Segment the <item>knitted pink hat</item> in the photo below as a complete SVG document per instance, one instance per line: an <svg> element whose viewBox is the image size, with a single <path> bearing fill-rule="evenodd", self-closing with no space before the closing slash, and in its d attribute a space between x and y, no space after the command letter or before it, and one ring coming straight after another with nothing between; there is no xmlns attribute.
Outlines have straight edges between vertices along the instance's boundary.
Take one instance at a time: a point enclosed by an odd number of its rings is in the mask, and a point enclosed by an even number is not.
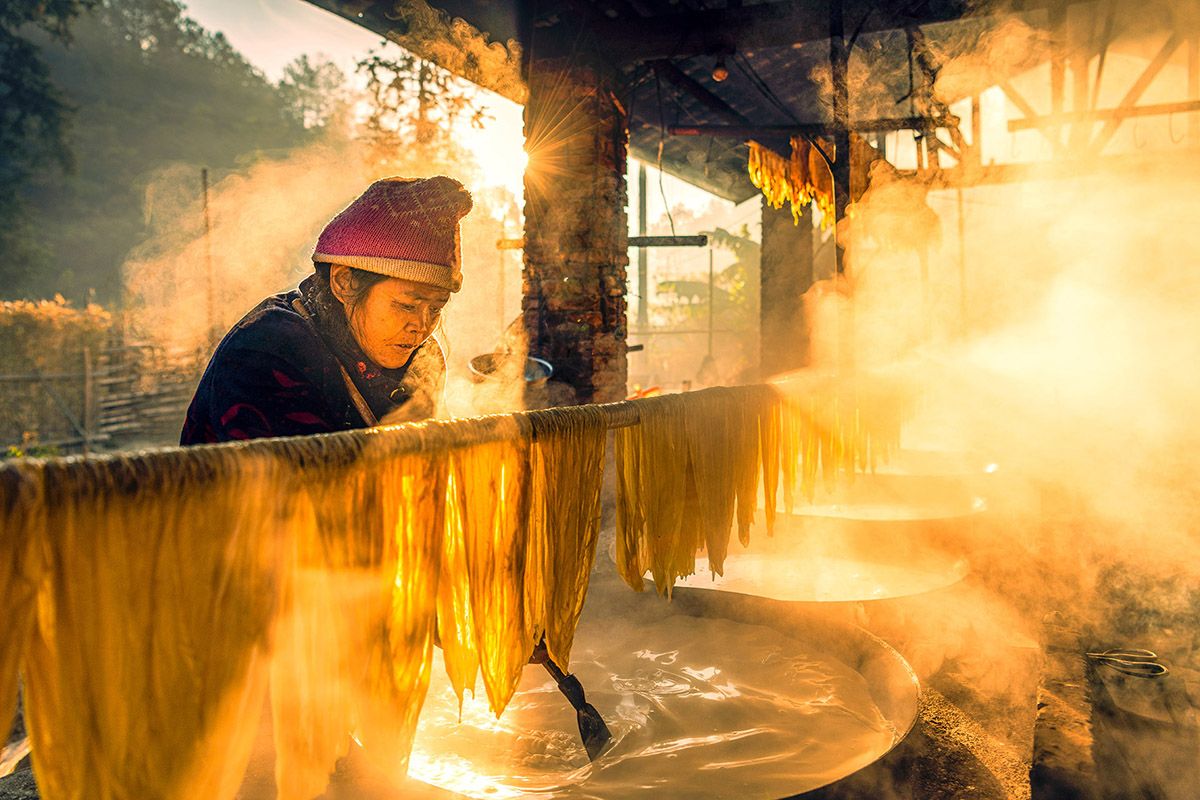
<svg viewBox="0 0 1200 800"><path fill-rule="evenodd" d="M329 262L441 287L456 292L462 284L459 220L471 210L473 203L470 195L458 181L443 176L424 179L390 178L377 181L328 223L320 235L312 257L314 262Z"/></svg>

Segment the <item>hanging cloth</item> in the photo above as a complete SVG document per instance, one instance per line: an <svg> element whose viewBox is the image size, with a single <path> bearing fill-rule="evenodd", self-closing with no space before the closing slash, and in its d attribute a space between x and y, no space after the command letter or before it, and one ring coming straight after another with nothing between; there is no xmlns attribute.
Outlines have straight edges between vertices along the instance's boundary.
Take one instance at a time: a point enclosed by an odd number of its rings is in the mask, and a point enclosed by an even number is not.
<svg viewBox="0 0 1200 800"><path fill-rule="evenodd" d="M26 661L26 708L39 791L47 800L157 798L216 800L234 797L246 765L266 687L271 622L276 610L281 526L279 471L269 458L227 448L195 448L164 459L148 455L45 464L45 573L39 593L37 627Z"/></svg>
<svg viewBox="0 0 1200 800"><path fill-rule="evenodd" d="M323 793L337 760L348 752L354 737L377 768L393 779L404 775L417 718L429 682L446 486L446 453L432 450L400 455L389 454L388 438L357 439L359 447L334 458L312 454L293 475L292 541L271 676L271 693L276 752L276 786L280 800L306 800ZM426 434L425 426L413 426L404 436L421 440Z"/></svg>
<svg viewBox="0 0 1200 800"><path fill-rule="evenodd" d="M42 555L45 506L42 496L42 477L39 462L23 462L19 468L0 473L0 599L0 613L5 621L4 635L0 639L0 725L4 731L11 731L18 692L18 674L34 628L37 591L42 573Z"/></svg>

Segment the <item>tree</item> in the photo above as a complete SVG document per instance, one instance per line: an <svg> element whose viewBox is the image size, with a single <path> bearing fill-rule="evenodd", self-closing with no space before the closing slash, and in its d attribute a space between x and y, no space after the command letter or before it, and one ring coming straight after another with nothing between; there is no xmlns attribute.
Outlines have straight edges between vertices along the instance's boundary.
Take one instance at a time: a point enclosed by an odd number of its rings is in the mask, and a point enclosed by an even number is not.
<svg viewBox="0 0 1200 800"><path fill-rule="evenodd" d="M368 114L362 125L362 138L384 153L402 157L410 149L419 153L422 162L436 169L451 169L462 178L463 165L470 162L455 136L463 125L479 128L490 118L479 92L474 86L432 63L402 51L386 55L376 50L357 64L357 71L367 78Z"/></svg>
<svg viewBox="0 0 1200 800"><path fill-rule="evenodd" d="M48 168L70 171L74 163L67 141L70 105L51 79L49 69L36 44L21 33L32 31L64 45L70 42L70 24L79 15L96 4L96 0L10 0L0 5L0 182L6 188L0 195L0 283L10 285L22 277L23 266L45 262L46 253L36 240L23 198L13 188L22 186L34 170Z"/></svg>
<svg viewBox="0 0 1200 800"><path fill-rule="evenodd" d="M279 94L285 105L287 114L295 123L308 130L329 128L343 122L348 113L350 102L346 84L346 76L336 64L319 56L312 59L305 53L285 66L283 76L277 85Z"/></svg>
<svg viewBox="0 0 1200 800"><path fill-rule="evenodd" d="M151 175L169 165L187 163L195 173L194 198L200 198L200 167L209 167L213 182L258 152L288 150L318 135L301 125L288 98L230 45L223 35L207 31L184 14L182 5L174 0L100 0L92 13L76 19L70 49L50 29L32 30L29 37L64 103L74 107L73 126L65 138L78 169L68 174L43 162L28 170L15 185L27 211L26 224L0 244L0 292L11 297L64 295L79 302L94 288L99 302L112 302L121 296L120 268L128 252L145 238L144 193Z"/></svg>
<svg viewBox="0 0 1200 800"><path fill-rule="evenodd" d="M751 236L747 226L743 225L740 231L735 233L719 227L707 232L711 246L732 252L737 260L717 276L717 282L727 290L735 325L757 325L760 311L760 276L761 246Z"/></svg>

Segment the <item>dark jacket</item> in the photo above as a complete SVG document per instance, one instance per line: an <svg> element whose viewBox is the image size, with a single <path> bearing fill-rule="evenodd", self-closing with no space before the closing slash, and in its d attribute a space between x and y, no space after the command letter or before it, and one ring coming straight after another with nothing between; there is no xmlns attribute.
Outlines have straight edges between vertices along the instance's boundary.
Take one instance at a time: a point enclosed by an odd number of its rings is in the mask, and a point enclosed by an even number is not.
<svg viewBox="0 0 1200 800"><path fill-rule="evenodd" d="M445 380L445 360L436 340L432 338L416 350L406 366L395 370L381 368L365 356L352 337L341 308L322 281L311 275L295 290L267 298L238 322L219 344L204 373L186 415L179 443L185 445L267 437L304 435L367 427L370 422L359 412L345 378L347 374L376 419L402 422L436 415Z"/></svg>

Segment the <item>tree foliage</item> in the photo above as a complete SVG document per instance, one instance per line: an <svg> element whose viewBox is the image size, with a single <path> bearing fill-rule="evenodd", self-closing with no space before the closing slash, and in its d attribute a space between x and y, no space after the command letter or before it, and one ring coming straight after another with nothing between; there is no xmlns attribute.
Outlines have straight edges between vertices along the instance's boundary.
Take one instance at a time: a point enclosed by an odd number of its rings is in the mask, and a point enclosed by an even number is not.
<svg viewBox="0 0 1200 800"><path fill-rule="evenodd" d="M375 50L357 64L357 71L367 79L367 114L361 125L360 138L384 153L402 154L406 150L419 151L425 161L436 169L449 169L462 177L462 166L468 161L457 138L464 126L481 128L490 117L478 90L472 85L430 62L399 50L388 52Z"/></svg>
<svg viewBox="0 0 1200 800"><path fill-rule="evenodd" d="M289 98L239 54L222 34L209 32L184 14L183 6L174 0L100 0L90 12L75 18L68 47L57 15L31 29L27 38L44 63L47 85L61 103L57 118L61 126L68 103L73 108L71 129L62 137L77 166L73 172L51 169L44 158L12 178L26 211L24 224L0 243L0 290L8 297L65 295L76 300L87 299L92 288L101 302L119 298L123 257L144 236L143 193L149 176L166 165L182 162L196 165L196 195L200 192L199 166L209 166L215 179L254 152L292 148L310 138ZM52 8L55 3L30 4Z"/></svg>
<svg viewBox="0 0 1200 800"><path fill-rule="evenodd" d="M63 44L70 41L70 23L75 17L96 4L96 0L11 0L0 5L0 100L0 176L8 182L22 170L52 160L67 168L71 161L65 139L68 106L62 94L51 81L48 68L36 44L24 35L34 31Z"/></svg>
<svg viewBox="0 0 1200 800"><path fill-rule="evenodd" d="M285 107L285 114L296 124L308 130L329 128L345 125L348 121L352 95L346 85L346 76L336 64L320 57L311 58L305 53L286 66L282 77L278 84L278 90Z"/></svg>
<svg viewBox="0 0 1200 800"><path fill-rule="evenodd" d="M199 206L202 167L208 168L212 185L264 155L281 155L321 137L355 138L364 161L380 172L423 174L442 170L468 180L474 161L458 142L463 126L481 126L488 116L477 89L436 66L391 47L373 51L357 67L367 86L357 94L335 63L303 55L287 66L279 83L272 83L237 51L222 34L210 32L188 17L179 0L17 0L0 4L0 174L9 190L0 196L0 298L47 297L60 293L77 302L115 303L122 295L121 267L131 250L163 231L157 208L191 209ZM173 182L186 197L147 197L154 175L166 172L184 178Z"/></svg>
<svg viewBox="0 0 1200 800"><path fill-rule="evenodd" d="M34 262L44 259L45 251L37 243L28 211L20 195L10 189L22 185L35 170L57 168L66 172L72 168L71 153L66 141L70 107L67 100L51 79L49 68L29 34L63 44L70 41L70 22L95 4L94 0L10 0L0 5L0 183L7 188L0 197L0 260L10 262ZM0 265L0 281L8 277Z"/></svg>

